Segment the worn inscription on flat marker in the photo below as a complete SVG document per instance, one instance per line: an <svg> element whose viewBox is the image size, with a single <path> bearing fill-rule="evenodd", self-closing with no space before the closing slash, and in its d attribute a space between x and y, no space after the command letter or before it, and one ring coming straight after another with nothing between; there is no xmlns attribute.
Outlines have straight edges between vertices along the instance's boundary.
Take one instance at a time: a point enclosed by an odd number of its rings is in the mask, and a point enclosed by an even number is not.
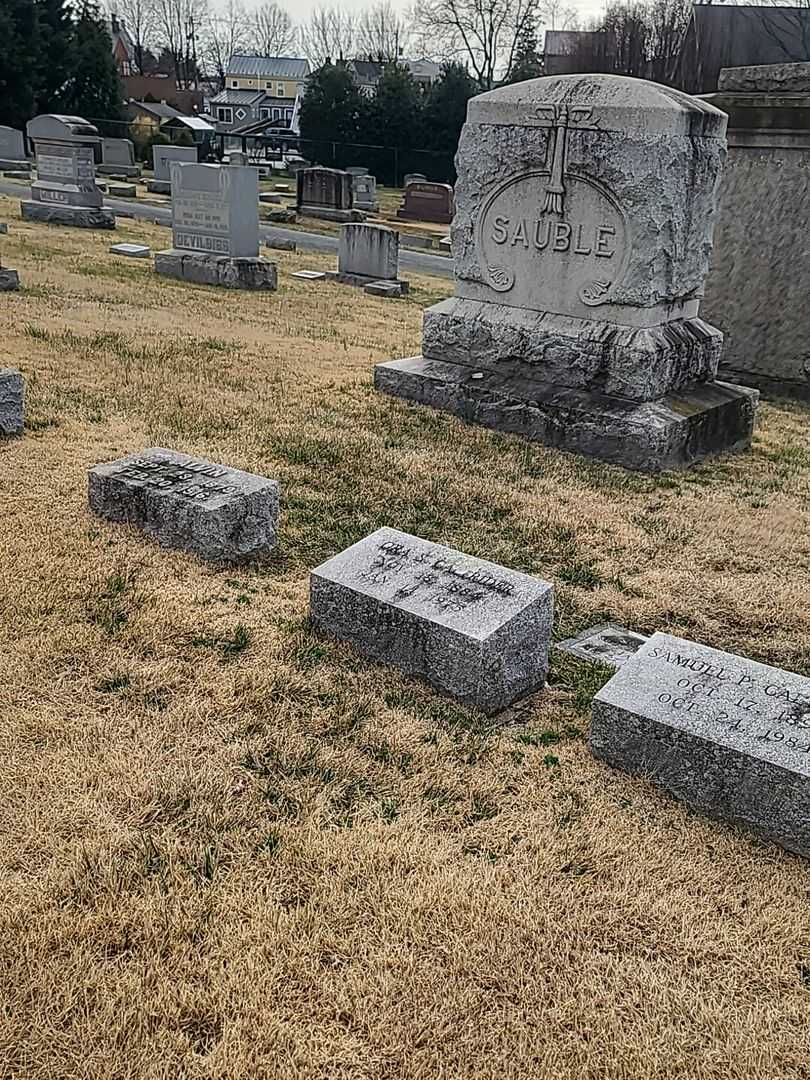
<svg viewBox="0 0 810 1080"><path fill-rule="evenodd" d="M797 853L810 856L810 679L663 633L655 633L594 698L590 742L594 753L612 764L649 777L677 797L709 815L741 824Z"/></svg>
<svg viewBox="0 0 810 1080"><path fill-rule="evenodd" d="M190 551L205 559L220 561L239 561L268 554L276 544L279 486L277 481L162 448L153 448L120 460L94 467L89 474L89 500L91 509L110 520L135 524L154 536L162 545Z"/></svg>
<svg viewBox="0 0 810 1080"><path fill-rule="evenodd" d="M24 382L21 373L13 369L0 368L0 437L10 437L22 434L24 425Z"/></svg>
<svg viewBox="0 0 810 1080"><path fill-rule="evenodd" d="M315 623L336 636L349 641L365 654L422 678L461 701L493 714L507 707L512 701L545 685L553 603L551 584L391 528L383 528L316 568L311 575L311 614Z"/></svg>

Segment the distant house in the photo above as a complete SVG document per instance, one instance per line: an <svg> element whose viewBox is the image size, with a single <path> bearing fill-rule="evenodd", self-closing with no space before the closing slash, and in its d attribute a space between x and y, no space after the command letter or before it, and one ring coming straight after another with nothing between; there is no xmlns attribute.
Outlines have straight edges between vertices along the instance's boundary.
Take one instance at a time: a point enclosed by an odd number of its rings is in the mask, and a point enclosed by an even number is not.
<svg viewBox="0 0 810 1080"><path fill-rule="evenodd" d="M723 4L695 4L677 62L674 81L677 86L690 93L710 93L716 90L720 68L806 61L810 60L810 7L734 6Z"/></svg>
<svg viewBox="0 0 810 1080"><path fill-rule="evenodd" d="M214 125L197 116L178 115L164 121L160 126L160 130L175 142L179 135L186 133L191 137L196 145L203 146L210 151L216 130Z"/></svg>
<svg viewBox="0 0 810 1080"><path fill-rule="evenodd" d="M280 57L262 57L236 53L230 60L225 77L225 89L211 99L210 110L216 120L217 131L226 134L261 121L279 122L294 130L297 119L297 105L310 70L308 61L304 59Z"/></svg>
<svg viewBox="0 0 810 1080"><path fill-rule="evenodd" d="M350 60L345 62L348 70L352 75L361 92L368 96L373 96L387 64L380 62L357 60ZM408 60L402 59L396 62L409 70L415 82L423 88L428 88L436 82L441 77L441 66L431 61L423 60Z"/></svg>
<svg viewBox="0 0 810 1080"><path fill-rule="evenodd" d="M544 75L558 75L579 73L585 70L600 71L604 66L606 44L604 31L548 30L545 34L544 59Z"/></svg>
<svg viewBox="0 0 810 1080"><path fill-rule="evenodd" d="M137 75L122 76L121 80L124 88L124 97L126 101L145 102L164 102L185 115L193 115L201 112L203 108L204 95L201 90L177 89L175 77L155 73L147 76Z"/></svg>
<svg viewBox="0 0 810 1080"><path fill-rule="evenodd" d="M113 14L106 22L107 29L112 43L112 52L118 69L119 75L123 77L132 75L136 69L136 56L135 44L123 21Z"/></svg>
<svg viewBox="0 0 810 1080"><path fill-rule="evenodd" d="M164 122L182 115L178 110L164 102L128 101L126 108L133 139L145 141L159 131Z"/></svg>

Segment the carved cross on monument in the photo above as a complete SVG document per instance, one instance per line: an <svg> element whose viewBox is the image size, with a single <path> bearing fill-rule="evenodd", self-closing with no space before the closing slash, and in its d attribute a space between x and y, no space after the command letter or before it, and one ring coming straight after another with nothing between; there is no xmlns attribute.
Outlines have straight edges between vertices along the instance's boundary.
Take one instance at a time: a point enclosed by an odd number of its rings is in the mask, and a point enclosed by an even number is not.
<svg viewBox="0 0 810 1080"><path fill-rule="evenodd" d="M593 110L589 107L571 107L563 105L540 106L536 110L536 114L541 121L541 126L551 127L553 131L550 141L553 146L550 169L550 177L545 192L544 202L540 213L562 214L565 194L564 179L566 164L567 131L570 126L578 126L591 117Z"/></svg>

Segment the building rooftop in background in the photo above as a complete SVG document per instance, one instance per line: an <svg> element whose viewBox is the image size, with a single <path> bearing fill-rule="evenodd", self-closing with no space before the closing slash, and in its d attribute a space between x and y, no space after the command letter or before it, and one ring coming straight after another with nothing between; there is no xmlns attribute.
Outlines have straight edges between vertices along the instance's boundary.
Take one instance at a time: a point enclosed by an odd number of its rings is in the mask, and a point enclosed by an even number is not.
<svg viewBox="0 0 810 1080"><path fill-rule="evenodd" d="M234 54L231 58L227 68L226 77L240 76L273 79L305 80L309 74L310 68L307 59L284 57L268 57L244 54Z"/></svg>
<svg viewBox="0 0 810 1080"><path fill-rule="evenodd" d="M152 115L162 121L175 118L183 115L180 111L164 102L145 102L133 100L129 102L130 106L141 111Z"/></svg>
<svg viewBox="0 0 810 1080"><path fill-rule="evenodd" d="M549 75L574 74L582 71L583 60L588 67L592 66L591 58L599 56L603 47L605 35L603 31L551 30L545 32L544 61L544 74Z"/></svg>
<svg viewBox="0 0 810 1080"><path fill-rule="evenodd" d="M387 65L386 63L359 59L346 61L347 69L351 72L357 84L367 93L373 93ZM433 61L400 59L397 63L401 66L407 68L416 82L422 85L431 85L439 79L441 74L441 66Z"/></svg>
<svg viewBox="0 0 810 1080"><path fill-rule="evenodd" d="M810 57L810 7L764 6L742 6L722 4L694 4L675 71L675 85L691 93L708 93L716 91L719 73L722 68L809 61Z"/></svg>

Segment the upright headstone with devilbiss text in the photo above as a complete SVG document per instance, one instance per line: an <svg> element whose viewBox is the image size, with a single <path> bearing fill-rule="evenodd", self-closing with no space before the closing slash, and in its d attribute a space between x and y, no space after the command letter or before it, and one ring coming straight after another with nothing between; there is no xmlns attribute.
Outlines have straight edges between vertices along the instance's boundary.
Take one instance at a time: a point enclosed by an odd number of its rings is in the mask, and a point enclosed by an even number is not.
<svg viewBox="0 0 810 1080"><path fill-rule="evenodd" d="M374 380L379 390L453 412L465 419L635 469L650 471L683 467L709 455L749 447L758 397L756 391L715 381L723 335L698 317L700 297L711 251L716 191L725 152L726 115L703 101L653 83L610 74L552 76L506 86L471 99L456 161L455 215L451 229L456 295L425 311L422 356L378 365Z"/></svg>

